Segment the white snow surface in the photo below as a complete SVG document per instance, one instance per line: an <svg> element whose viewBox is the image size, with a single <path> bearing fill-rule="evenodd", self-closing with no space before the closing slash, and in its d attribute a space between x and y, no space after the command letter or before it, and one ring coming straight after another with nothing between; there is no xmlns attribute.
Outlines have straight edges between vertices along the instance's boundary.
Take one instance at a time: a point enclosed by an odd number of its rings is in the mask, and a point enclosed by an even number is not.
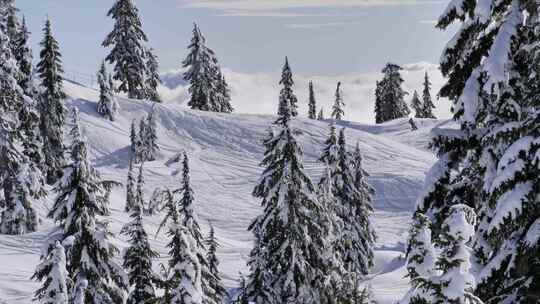
<svg viewBox="0 0 540 304"><path fill-rule="evenodd" d="M223 114L191 111L175 103L156 105L155 112L158 129L158 141L161 151L157 161L145 163L146 195L147 201L156 187L168 186L178 188L180 163L164 164L172 157L184 149L191 158L191 179L195 194L195 207L204 233L208 233L210 220L214 226L217 238L221 245L218 252L225 284L229 288L237 288L239 272L247 273L246 260L252 246L252 235L247 230L248 225L261 211L259 202L250 195L262 171L259 165L264 151L262 141L275 117L260 115ZM420 130L412 132L406 118L377 126L348 122L337 122L337 127L347 126L346 136L352 152L357 141L363 154L364 167L371 175L368 181L376 188L374 224L378 237L376 248L375 265L365 283L370 284L379 303L395 303L409 288L403 255L411 214L417 197L422 190L425 174L436 159L427 148L430 130L446 123L438 120L416 120ZM79 108L83 132L90 146L90 158L103 177L125 183L129 156L129 130L132 119L139 119L151 110L151 103L117 98L121 109L115 123L100 117L96 110L98 92L66 81L65 88L70 98L65 105ZM0 303L31 303L33 295L39 284L30 279L39 260L40 249L54 225L46 216L54 198L52 193L45 203L35 206L41 220L38 232L19 236L0 235ZM292 125L300 131L298 139L303 149L305 168L316 184L322 171L322 165L316 161L329 131L328 123L299 118ZM125 188L117 188L111 195L111 216L107 217L114 236L112 242L121 249L127 246L125 237L119 234L121 227L130 220L124 211ZM150 236L151 244L161 255L155 266L168 260L166 244L168 239L164 232L154 237L163 214L145 218L145 226Z"/></svg>

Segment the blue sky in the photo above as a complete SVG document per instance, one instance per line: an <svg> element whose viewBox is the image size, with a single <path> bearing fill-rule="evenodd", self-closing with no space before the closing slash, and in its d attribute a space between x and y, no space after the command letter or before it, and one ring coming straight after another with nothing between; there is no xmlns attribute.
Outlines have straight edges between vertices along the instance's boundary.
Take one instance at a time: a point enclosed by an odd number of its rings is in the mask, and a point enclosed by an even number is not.
<svg viewBox="0 0 540 304"><path fill-rule="evenodd" d="M186 53L186 47L191 34L192 22L197 21L206 36L209 44L216 51L223 66L238 72L251 73L275 72L280 69L284 56L288 55L295 71L308 75L336 75L379 70L386 62L409 63L422 61L437 62L442 49L450 34L435 29L433 23L444 8L446 1L382 0L136 0L142 16L145 29L160 59L162 71L178 68ZM66 69L89 73L93 73L107 51L100 46L102 40L111 27L113 22L105 16L113 1L109 0L17 0L16 4L27 18L32 32L32 40L35 44L40 38L42 25L47 15L53 20L55 33L61 45Z"/></svg>

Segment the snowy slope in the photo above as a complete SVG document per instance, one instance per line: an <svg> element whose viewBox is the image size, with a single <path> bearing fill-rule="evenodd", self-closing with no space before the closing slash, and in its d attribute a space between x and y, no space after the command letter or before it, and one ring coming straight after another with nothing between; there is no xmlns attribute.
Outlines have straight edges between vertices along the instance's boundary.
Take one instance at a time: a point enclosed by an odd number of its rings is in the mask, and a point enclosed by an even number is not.
<svg viewBox="0 0 540 304"><path fill-rule="evenodd" d="M236 287L239 271L246 271L245 262L251 247L251 234L246 230L251 220L260 212L259 203L251 197L251 192L262 170L258 165L263 153L262 141L270 124L275 118L270 116L208 113L187 110L175 103L160 105L155 108L159 134L159 143L162 155L158 160L145 165L147 199L156 187L177 187L179 163L166 167L165 162L178 152L186 150L190 157L197 209L203 230L207 231L208 221L212 221L221 245L219 255L226 285L231 288ZM358 141L363 152L365 168L371 173L370 181L377 190L374 221L378 235L376 261L370 280L380 303L393 303L407 288L403 263L399 258L403 251L409 217L417 195L422 187L424 174L434 161L434 156L424 148L429 130L441 121L427 121L422 123L418 131L412 133L404 120L377 126L343 122L351 148ZM150 111L151 105L143 102L120 99L121 114L114 123L99 117L95 109L98 92L67 82L66 89L71 99L66 105L79 107L85 133L91 148L91 158L105 178L125 182L128 162L129 127L133 119L138 119ZM39 232L23 236L0 236L0 299L10 303L30 303L33 292L38 285L29 279L38 260L39 249L52 223L44 218ZM293 125L302 131L298 138L304 150L305 167L316 183L322 169L316 159L328 132L327 123L298 118ZM125 247L124 238L118 234L122 225L128 221L128 215L124 213L124 189L116 189L112 196L112 214L108 219L115 238L114 243L121 248ZM160 261L166 261L166 237L162 233L152 240L152 244L162 254ZM147 228L153 236L161 218L157 216L146 218ZM36 207L42 217L46 214L49 202Z"/></svg>

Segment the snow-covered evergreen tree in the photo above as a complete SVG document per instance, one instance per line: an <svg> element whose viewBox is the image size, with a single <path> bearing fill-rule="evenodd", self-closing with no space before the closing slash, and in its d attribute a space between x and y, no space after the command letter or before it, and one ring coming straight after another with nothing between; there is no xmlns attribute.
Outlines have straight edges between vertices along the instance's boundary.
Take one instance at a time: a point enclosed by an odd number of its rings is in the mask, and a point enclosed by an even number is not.
<svg viewBox="0 0 540 304"><path fill-rule="evenodd" d="M227 105L228 101L226 97L227 87L226 83L221 75L220 69L214 51L207 47L205 38L196 23L194 25L193 32L193 36L188 47L189 52L186 58L183 62L183 67L188 69L184 74L184 79L190 83L189 92L191 96L188 105L193 109L205 111L215 111L230 110Z"/></svg>
<svg viewBox="0 0 540 304"><path fill-rule="evenodd" d="M37 267L34 277L41 277L42 285L35 293L35 300L43 304L67 304L69 299L68 288L68 277L66 257L64 247L57 241L50 253L45 257Z"/></svg>
<svg viewBox="0 0 540 304"><path fill-rule="evenodd" d="M145 122L140 125L142 126L139 133L139 137L141 141L142 161L153 161L157 159L160 150L157 144L157 126L155 118L155 107L152 107L152 109L146 118Z"/></svg>
<svg viewBox="0 0 540 304"><path fill-rule="evenodd" d="M479 304L483 302L474 295L475 281L474 277L471 272L471 249L467 244L473 237L475 233L476 215L473 209L464 205L458 204L451 208L449 216L444 222L442 232L443 246L443 250L437 264L443 274L436 281L437 286L435 294L435 303Z"/></svg>
<svg viewBox="0 0 540 304"><path fill-rule="evenodd" d="M344 116L344 108L345 104L343 101L341 86L341 82L338 82L335 94L335 101L333 105L332 112L332 118L336 120L342 120Z"/></svg>
<svg viewBox="0 0 540 304"><path fill-rule="evenodd" d="M139 16L139 11L133 0L116 0L107 15L115 20L113 29L107 36L102 44L105 47L113 47L106 59L110 64L114 65L114 73L113 78L120 82L118 90L127 94L129 98L138 99L145 99L147 96L145 83L147 70L146 63L146 44L148 40L142 28L142 23Z"/></svg>
<svg viewBox="0 0 540 304"><path fill-rule="evenodd" d="M434 106L430 92L432 83L430 82L428 74L426 70L423 86L424 85L423 93L422 97L423 109L423 118L436 118L434 114L433 113L433 109L437 108ZM419 118L418 116L416 117ZM417 114L418 115L418 111Z"/></svg>
<svg viewBox="0 0 540 304"><path fill-rule="evenodd" d="M225 77L222 73L218 67L217 78L217 92L218 96L217 101L218 108L216 108L216 111L224 113L232 113L234 110L230 102L231 102L230 90L226 81Z"/></svg>
<svg viewBox="0 0 540 304"><path fill-rule="evenodd" d="M221 279L221 275L219 269L219 261L217 255L217 249L219 245L215 235L215 231L213 226L210 222L210 232L207 238L206 237L205 243L207 250L207 256L208 266L209 270L212 275L208 283L209 283L210 289L213 293L208 295L208 303L215 304L223 304L227 296L227 291L224 286Z"/></svg>
<svg viewBox="0 0 540 304"><path fill-rule="evenodd" d="M126 304L141 304L148 303L156 299L155 288L153 282L157 278L152 269L152 259L158 257L158 253L151 249L148 237L143 225L143 205L141 199L135 199L134 204L130 207L131 211L130 216L133 220L123 227L121 232L129 237L129 246L124 253L123 260L123 266L127 273L131 287ZM141 165L139 174L140 176L137 188L142 190L143 170ZM137 195L139 197L142 193Z"/></svg>
<svg viewBox="0 0 540 304"><path fill-rule="evenodd" d="M16 47L15 48L14 56L17 61L19 70L20 72L18 80L19 85L23 90L27 96L35 97L35 90L33 82L33 67L32 63L33 61L32 50L30 46L30 33L27 27L26 20L23 16L23 18L16 37L14 43Z"/></svg>
<svg viewBox="0 0 540 304"><path fill-rule="evenodd" d="M376 123L382 123L391 120L408 116L410 114L410 110L403 98L408 94L402 88L402 84L404 81L401 76L400 72L402 68L396 64L388 63L382 71L384 76L382 80L377 82L375 111L376 117Z"/></svg>
<svg viewBox="0 0 540 304"><path fill-rule="evenodd" d="M109 120L114 121L118 111L119 107L117 102L113 94L109 81L109 76L106 69L105 62L102 62L100 69L97 75L97 79L99 87L99 99L98 103L97 108L98 113L108 118Z"/></svg>
<svg viewBox="0 0 540 304"><path fill-rule="evenodd" d="M37 65L37 72L41 81L42 92L40 97L41 103L40 107L41 121L41 125L40 129L42 133L43 145L43 154L45 157L45 161L47 173L47 184L53 184L62 176L62 169L65 164L63 137L63 129L65 122L65 109L63 104L63 100L66 96L63 90L63 71L60 52L58 43L53 36L51 20L47 19L43 32L43 38L40 44L41 48L40 56L40 60Z"/></svg>
<svg viewBox="0 0 540 304"><path fill-rule="evenodd" d="M329 135L324 144L324 145L320 158L319 156L319 161L327 166L330 170L331 176L334 176L337 170L337 165L339 157L339 151L338 140L336 132L336 128L334 124L330 124L330 130Z"/></svg>
<svg viewBox="0 0 540 304"><path fill-rule="evenodd" d="M410 229L407 250L407 265L408 277L410 281L411 288L399 303L402 304L426 304L434 302L433 285L432 281L433 277L437 275L436 268L437 256L434 245L432 244L431 231L429 227L430 223L429 219L424 214L416 213L413 218L413 222Z"/></svg>
<svg viewBox="0 0 540 304"><path fill-rule="evenodd" d="M415 112L415 118L425 118L424 107L424 105L420 99L417 91L415 90L413 94L413 96L411 100L411 106L412 108Z"/></svg>
<svg viewBox="0 0 540 304"><path fill-rule="evenodd" d="M290 111L290 116L294 117L298 115L298 111L297 98L293 90L294 83L293 79L293 75L291 69L289 65L288 59L286 56L284 66L282 72L281 79L279 83L282 87L279 97L279 102L278 115L281 116L286 115L285 112Z"/></svg>
<svg viewBox="0 0 540 304"><path fill-rule="evenodd" d="M199 227L198 220L193 208L194 198L194 194L190 184L190 178L189 161L187 155L184 154L182 180L182 186L178 189L172 192L166 206L168 211L166 216L162 224L169 223L169 236L172 238L168 245L170 258L169 263L172 273L168 281L167 285L174 286L170 292L170 296L172 303L194 303L192 304L214 303L209 296L215 293L210 284L210 280L213 276L210 271L208 262L206 259L206 252L203 237Z"/></svg>
<svg viewBox="0 0 540 304"><path fill-rule="evenodd" d="M357 187L355 174L350 155L347 151L345 135L345 130L341 129L338 139L338 154L337 167L334 175L335 183L334 194L337 200L337 216L343 221L343 226L336 250L338 250L343 258L344 267L350 273L367 274L370 268L373 264L373 247L376 237L370 220L370 216L373 211L372 198L374 191L365 181L358 182L362 187Z"/></svg>
<svg viewBox="0 0 540 304"><path fill-rule="evenodd" d="M312 80L309 83L309 91L308 110L308 118L311 119L317 119L317 106L314 89Z"/></svg>
<svg viewBox="0 0 540 304"><path fill-rule="evenodd" d="M59 225L57 237L67 248L67 266L73 299L77 294L77 289L86 285L84 292L85 304L112 303L121 303L123 299L123 294L127 287L124 270L113 260L119 250L108 241L111 234L108 230L107 223L97 217L109 215L109 193L112 187L118 184L114 182L102 180L99 173L89 162L87 152L87 146L82 134L79 123L78 112L74 107L73 112L73 125L70 133L71 139L70 154L71 158L70 162L64 169L63 177L56 185L54 190L57 194L54 204L48 215L52 219ZM36 273L35 278L39 280L44 279L40 273Z"/></svg>
<svg viewBox="0 0 540 304"><path fill-rule="evenodd" d="M291 116L290 103L284 102L280 117L273 126L278 130L265 140L266 153L262 164L265 168L261 178L252 195L262 200L263 213L254 220L249 229L254 233L255 241L248 263L251 271L246 292L250 301L258 304L265 303L317 303L320 294L318 276L327 272L320 258L325 256L325 243L323 239L327 233L322 230L320 216L322 208L316 197L314 188L302 165L302 153L290 124Z"/></svg>
<svg viewBox="0 0 540 304"><path fill-rule="evenodd" d="M317 121L318 119L320 121L325 120L324 114L324 110L321 106L321 108L317 116Z"/></svg>
<svg viewBox="0 0 540 304"><path fill-rule="evenodd" d="M41 155L36 149L34 133L35 129L35 115L28 114L35 114L32 101L26 96L16 81L16 75L18 75L18 68L10 49L8 36L4 32L4 28L0 27L0 70L0 121L0 204L3 208L0 223L0 233L7 234L21 234L35 231L37 227L37 217L32 205L33 201L43 197L43 180L39 162Z"/></svg>
<svg viewBox="0 0 540 304"><path fill-rule="evenodd" d="M135 192L136 188L136 183L133 168L134 161L130 159L127 178L126 187L126 204L124 208L125 212L130 212L135 205L137 204Z"/></svg>
<svg viewBox="0 0 540 304"><path fill-rule="evenodd" d="M148 49L145 56L146 58L146 76L145 83L146 95L147 99L156 102L160 102L162 101L157 89L161 83L161 79L159 75L159 64L157 56L154 53L153 49Z"/></svg>
<svg viewBox="0 0 540 304"><path fill-rule="evenodd" d="M136 163L140 162L141 157L140 154L140 141L139 134L137 131L135 124L135 120L132 120L132 122L130 128L130 161Z"/></svg>

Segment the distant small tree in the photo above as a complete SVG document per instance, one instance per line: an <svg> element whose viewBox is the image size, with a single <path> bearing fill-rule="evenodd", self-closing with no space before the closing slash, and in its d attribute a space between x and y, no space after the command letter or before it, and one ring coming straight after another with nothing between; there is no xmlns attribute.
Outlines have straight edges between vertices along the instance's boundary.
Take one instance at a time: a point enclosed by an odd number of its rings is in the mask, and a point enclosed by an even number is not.
<svg viewBox="0 0 540 304"><path fill-rule="evenodd" d="M344 109L345 104L343 101L342 93L341 88L341 82L338 82L335 94L335 101L333 106L332 117L333 119L338 120L342 120L344 116Z"/></svg>
<svg viewBox="0 0 540 304"><path fill-rule="evenodd" d="M431 89L431 83L427 72L426 70L424 83L423 98L423 108L424 118L431 118L435 119L436 118L434 114L433 113L433 109L437 108L435 107L433 103L430 91Z"/></svg>
<svg viewBox="0 0 540 304"><path fill-rule="evenodd" d="M291 69L289 65L288 59L286 56L284 65L282 71L281 79L279 83L282 87L279 97L279 102L278 115L282 116L286 111L290 111L290 116L294 117L298 115L298 111L297 98L293 90L294 83L293 79L293 75Z"/></svg>
<svg viewBox="0 0 540 304"><path fill-rule="evenodd" d="M308 114L308 118L313 119L317 119L317 107L315 95L312 81L310 81L309 84L309 95L308 108L309 106Z"/></svg>
<svg viewBox="0 0 540 304"><path fill-rule="evenodd" d="M102 62L100 69L97 75L97 79L99 87L100 93L97 108L98 113L108 118L109 120L114 121L118 111L119 107L117 102L113 95L112 88L110 87L109 76L106 69L105 62Z"/></svg>
<svg viewBox="0 0 540 304"><path fill-rule="evenodd" d="M146 76L145 83L146 97L150 100L156 102L162 102L161 97L160 97L157 89L160 83L161 85L161 79L159 75L159 64L157 56L154 54L153 49L148 49L146 52Z"/></svg>
<svg viewBox="0 0 540 304"><path fill-rule="evenodd" d="M402 89L403 80L400 72L402 68L396 64L388 63L382 71L384 75L383 79L377 82L375 94L376 100L375 107L376 123L381 123L399 118L405 117L410 114L410 110L404 100L404 98L408 93Z"/></svg>
<svg viewBox="0 0 540 304"><path fill-rule="evenodd" d="M415 118L425 118L424 107L423 103L420 100L418 94L418 93L415 89L411 102L411 106L415 112Z"/></svg>
<svg viewBox="0 0 540 304"><path fill-rule="evenodd" d="M321 106L321 108L317 116L317 121L318 119L320 121L325 120L324 114L324 110Z"/></svg>

